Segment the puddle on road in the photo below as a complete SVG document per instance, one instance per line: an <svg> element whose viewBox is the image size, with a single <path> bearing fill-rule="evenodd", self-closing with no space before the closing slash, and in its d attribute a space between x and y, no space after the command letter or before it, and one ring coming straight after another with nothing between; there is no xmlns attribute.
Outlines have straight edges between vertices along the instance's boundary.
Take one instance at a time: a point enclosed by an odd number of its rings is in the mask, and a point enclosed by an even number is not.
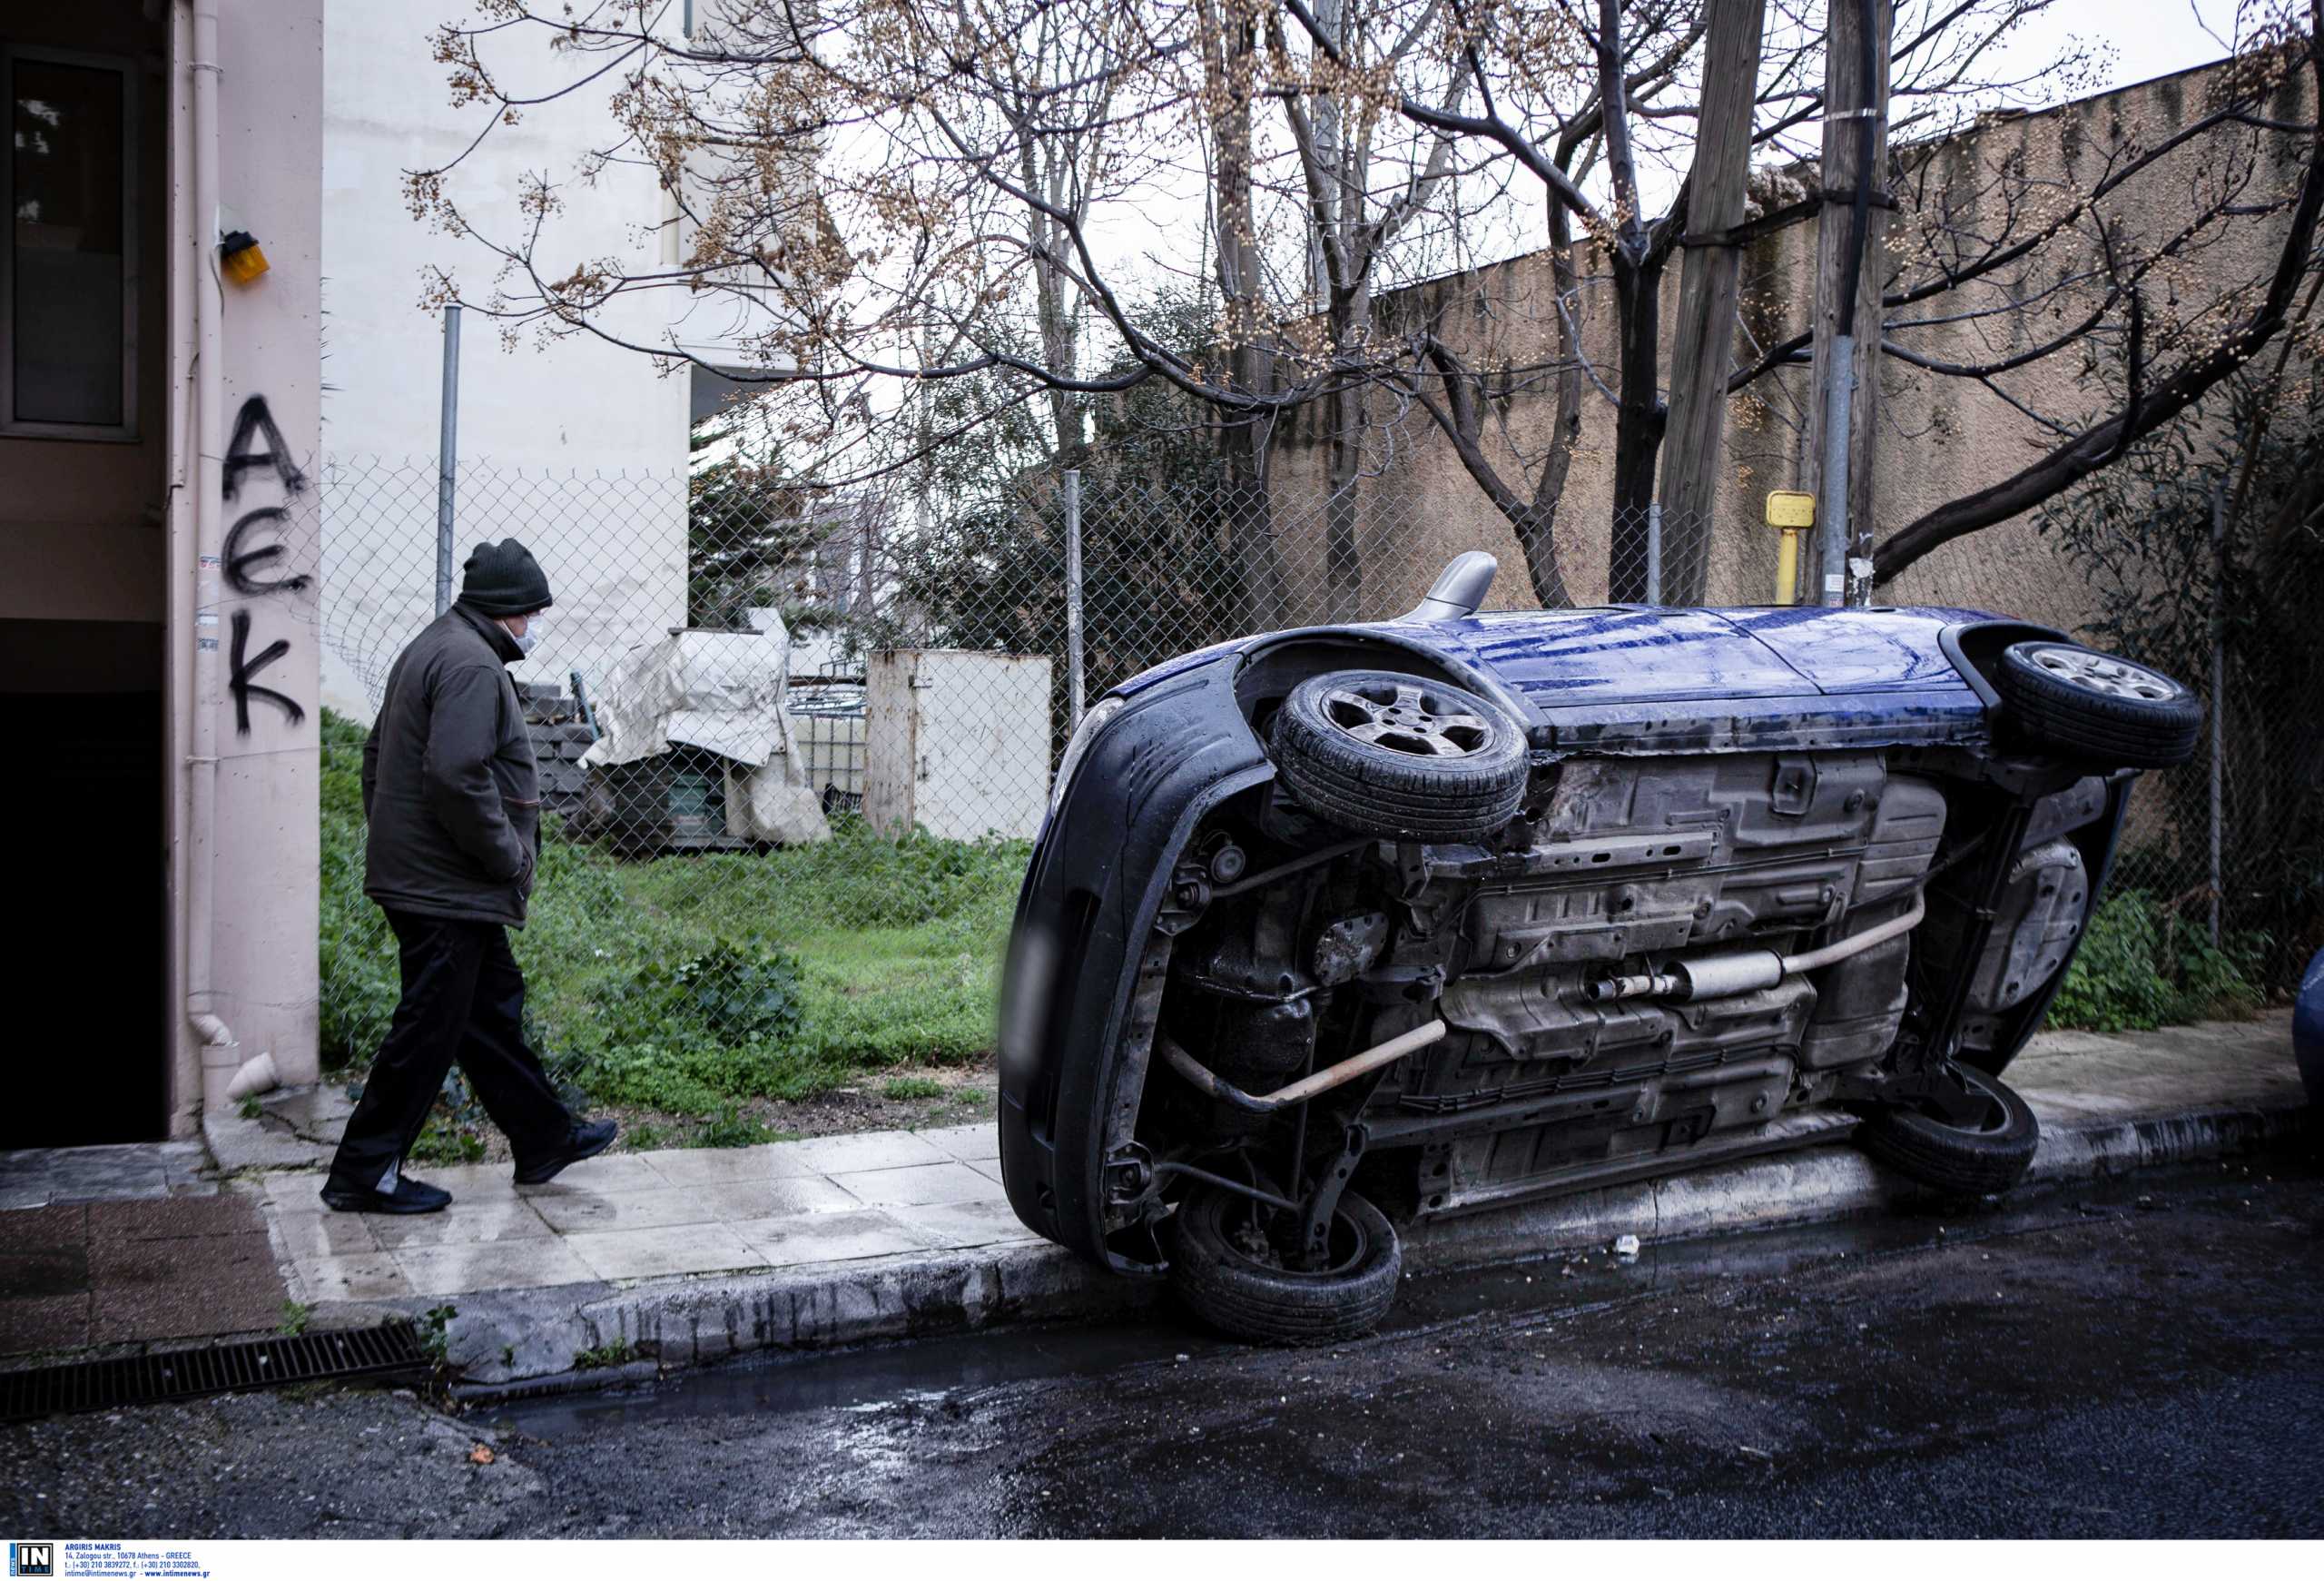
<svg viewBox="0 0 2324 1581"><path fill-rule="evenodd" d="M2154 1207L2196 1209L2213 1198L2231 1203L2247 1166L2239 1162L2225 1172L2216 1164L2140 1174L2124 1180L2075 1183L2002 1205L1941 1211L1925 1209L1825 1224L1648 1245L1635 1258L1620 1258L1604 1249L1485 1269L1408 1278L1382 1337L1386 1339L1470 1323L1529 1328L1569 1313L1728 1280L1763 1280L1841 1259L1879 1257L2076 1224ZM857 1409L1024 1382L1091 1376L1235 1351L1240 1344L1200 1332L1166 1303L1143 1321L1019 1328L817 1352L751 1357L630 1388L507 1402L479 1413L494 1427L549 1440L586 1432L594 1427L669 1418ZM2314 1167L2280 1159L2251 1162L2280 1180L2314 1175Z"/></svg>
<svg viewBox="0 0 2324 1581"><path fill-rule="evenodd" d="M1173 1326L1167 1317L1137 1324L1029 1327L799 1354L751 1357L632 1388L507 1402L483 1413L491 1425L545 1439L576 1434L598 1426L675 1418L862 1408L1029 1380L1085 1376L1233 1348L1229 1342Z"/></svg>

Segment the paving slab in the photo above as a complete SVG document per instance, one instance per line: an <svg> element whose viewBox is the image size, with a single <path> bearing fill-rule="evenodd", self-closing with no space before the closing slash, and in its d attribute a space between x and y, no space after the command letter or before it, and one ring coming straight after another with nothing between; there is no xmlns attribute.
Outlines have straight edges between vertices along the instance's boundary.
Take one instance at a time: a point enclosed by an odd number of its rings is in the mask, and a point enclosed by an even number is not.
<svg viewBox="0 0 2324 1581"><path fill-rule="evenodd" d="M587 1232L567 1235L562 1239L596 1277L606 1280L628 1280L721 1271L750 1267L761 1260L758 1253L731 1225L716 1222L698 1222L661 1228Z"/></svg>
<svg viewBox="0 0 2324 1581"><path fill-rule="evenodd" d="M94 1298L85 1289L74 1293L0 1299L0 1356L86 1347L91 1341L90 1321Z"/></svg>
<svg viewBox="0 0 2324 1581"><path fill-rule="evenodd" d="M448 1297L478 1290L539 1288L595 1279L596 1273L563 1238L544 1240L406 1248L390 1255L415 1295Z"/></svg>
<svg viewBox="0 0 2324 1581"><path fill-rule="evenodd" d="M343 1082L325 1083L274 1090L259 1099L256 1114L245 1115L240 1105L203 1113L203 1138L220 1170L230 1173L252 1169L321 1168L327 1165L354 1105Z"/></svg>
<svg viewBox="0 0 2324 1581"><path fill-rule="evenodd" d="M191 1141L0 1151L0 1210L22 1210L62 1203L214 1195L218 1191L202 1143Z"/></svg>
<svg viewBox="0 0 2324 1581"><path fill-rule="evenodd" d="M183 1339L270 1329L281 1324L287 1290L265 1231L173 1239L91 1240L93 1302L90 1339L94 1343Z"/></svg>
<svg viewBox="0 0 2324 1581"><path fill-rule="evenodd" d="M873 1206L903 1207L991 1201L1001 1195L998 1179L956 1161L893 1169L835 1173L830 1179L862 1202Z"/></svg>
<svg viewBox="0 0 2324 1581"><path fill-rule="evenodd" d="M871 1208L852 1211L804 1217L770 1218L739 1222L732 1226L766 1266L776 1268L830 1263L922 1252L938 1244L896 1214Z"/></svg>
<svg viewBox="0 0 2324 1581"><path fill-rule="evenodd" d="M274 1329L281 1321L288 1288L271 1231L256 1198L241 1194L145 1194L143 1160L126 1178L116 1158L92 1169L68 1165L53 1175L79 1190L106 1181L133 1195L0 1213L0 1356L78 1345L166 1340Z"/></svg>

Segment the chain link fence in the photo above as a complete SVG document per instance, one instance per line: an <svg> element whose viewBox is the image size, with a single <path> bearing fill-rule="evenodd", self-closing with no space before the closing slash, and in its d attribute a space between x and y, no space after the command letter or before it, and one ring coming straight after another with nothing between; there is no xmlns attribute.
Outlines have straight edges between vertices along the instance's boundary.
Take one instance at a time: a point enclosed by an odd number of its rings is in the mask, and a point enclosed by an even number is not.
<svg viewBox="0 0 2324 1581"><path fill-rule="evenodd" d="M520 537L547 568L556 598L539 644L516 672L541 764L546 835L533 921L518 938L538 1042L558 1072L596 1098L667 1115L726 1116L754 1097L793 1097L865 1080L911 1085L989 1051L999 957L1055 764L1079 709L1128 677L1177 654L1251 631L1392 617L1412 607L1452 552L1437 494L1394 471L1334 489L1142 470L1104 456L967 501L906 493L834 501L727 467L650 476L463 467L457 483L456 562L482 540ZM436 613L438 478L434 461L337 456L320 468L326 741L322 1025L327 1064L367 1061L395 1005L395 952L379 913L361 898L360 742L398 653ZM2283 927L2294 911L2274 868L2285 853L2262 834L2316 759L2274 749L2270 725L2229 698L2221 813L2211 818L2207 763L2153 777L2126 848L2125 880L2162 894L2179 924L2210 914L2188 896L2219 837L2222 937ZM1758 524L1721 536L1701 522L1571 509L1541 544L1509 538L1490 608L1609 602L1766 602L1772 594L1773 535ZM1925 576L1914 599L2009 608L2007 568ZM2279 977L2293 941L2272 937L2264 973Z"/></svg>

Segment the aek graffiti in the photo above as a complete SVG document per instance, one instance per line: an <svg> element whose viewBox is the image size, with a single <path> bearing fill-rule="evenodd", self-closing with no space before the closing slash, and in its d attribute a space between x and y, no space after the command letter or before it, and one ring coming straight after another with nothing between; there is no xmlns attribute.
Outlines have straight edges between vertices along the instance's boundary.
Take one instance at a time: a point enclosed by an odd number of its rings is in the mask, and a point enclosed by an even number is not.
<svg viewBox="0 0 2324 1581"><path fill-rule="evenodd" d="M247 734L250 730L250 703L254 697L281 707L290 724L297 725L304 719L303 709L293 698L270 687L255 685L252 678L268 666L286 656L290 650L289 640L278 638L253 656L246 653L252 618L247 610L238 610L232 615L230 658L230 688L235 704L237 733Z"/></svg>
<svg viewBox="0 0 2324 1581"><path fill-rule="evenodd" d="M247 510L230 527L221 554L222 578L233 591L252 597L300 591L313 580L306 574L259 577L252 573L290 552L281 535L289 515L281 505L269 505ZM233 502L249 476L271 473L286 499L298 495L307 486L262 396L253 395L241 404L222 465L224 499ZM253 653L250 651L252 617L243 608L231 615L228 685L234 705L237 732L247 736L251 729L251 704L257 699L280 708L290 725L302 723L305 711L292 697L255 681L260 673L291 652L290 640L279 637Z"/></svg>
<svg viewBox="0 0 2324 1581"><path fill-rule="evenodd" d="M245 548L245 542L257 533L287 520L287 511L280 507L265 507L244 513L229 530L223 546L222 568L225 580L234 591L249 595L298 591L309 586L312 578L304 574L258 579L251 575L251 569L287 554L287 547L279 540Z"/></svg>

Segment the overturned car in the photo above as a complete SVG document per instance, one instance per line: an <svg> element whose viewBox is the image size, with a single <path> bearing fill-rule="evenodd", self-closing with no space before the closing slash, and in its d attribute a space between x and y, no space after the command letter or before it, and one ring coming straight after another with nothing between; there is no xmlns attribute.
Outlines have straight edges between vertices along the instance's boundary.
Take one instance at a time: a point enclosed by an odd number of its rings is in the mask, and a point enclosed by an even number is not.
<svg viewBox="0 0 2324 1581"><path fill-rule="evenodd" d="M2006 1190L2033 1160L2035 1117L1998 1075L2042 1019L2097 897L2135 771L2182 761L2201 727L2201 704L2176 681L2038 628L1957 609L1603 608L1478 615L1493 561L1481 553L1457 559L1408 618L1244 638L1186 656L1125 683L1090 709L1067 749L1017 913L1002 994L1000 1149L1009 1198L1029 1227L1125 1274L1168 1274L1195 1312L1232 1333L1285 1342L1327 1342L1374 1325L1393 1300L1401 1259L1396 1225L1832 1139L1841 1132L1910 1179L1960 1195Z"/></svg>

